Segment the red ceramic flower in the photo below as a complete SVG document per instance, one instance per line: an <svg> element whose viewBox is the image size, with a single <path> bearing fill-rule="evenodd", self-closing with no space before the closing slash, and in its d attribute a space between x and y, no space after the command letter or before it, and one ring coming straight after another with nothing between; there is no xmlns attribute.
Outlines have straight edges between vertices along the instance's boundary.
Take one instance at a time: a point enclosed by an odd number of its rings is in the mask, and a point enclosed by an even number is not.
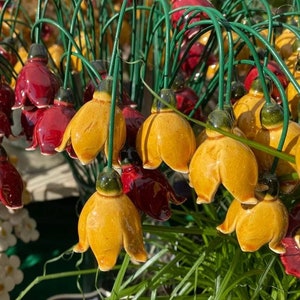
<svg viewBox="0 0 300 300"><path fill-rule="evenodd" d="M23 206L22 201L22 195L24 187L23 182L21 176L15 167L9 162L7 154L3 146L0 145L0 201L6 206L14 209L19 208Z"/></svg>
<svg viewBox="0 0 300 300"><path fill-rule="evenodd" d="M146 119L145 116L133 107L129 105L127 105L122 107L122 113L125 119L126 125L126 144L130 147L135 147L137 133L140 127Z"/></svg>
<svg viewBox="0 0 300 300"><path fill-rule="evenodd" d="M267 64L268 69L276 75L280 82L284 90L287 87L289 82L287 78L283 72L275 61L269 61L268 66ZM258 72L257 67L253 67L248 73L246 77L245 78L244 82L246 90L250 91L249 90L253 81L258 77ZM271 94L272 98L278 102L281 102L281 99L279 91L275 84L273 82L272 92Z"/></svg>
<svg viewBox="0 0 300 300"><path fill-rule="evenodd" d="M32 141L34 129L34 127L37 122L39 118L44 112L47 108L37 108L35 107L30 110L24 109L21 112L21 119L22 133L21 131L20 135L25 135L27 141Z"/></svg>
<svg viewBox="0 0 300 300"><path fill-rule="evenodd" d="M18 59L16 53L16 52L14 49L15 43L13 38L9 37L7 37L1 42L0 49L0 55L1 55L13 66L15 65Z"/></svg>
<svg viewBox="0 0 300 300"><path fill-rule="evenodd" d="M94 68L96 72L98 72L102 79L105 79L107 75L107 67L108 69L107 63L101 60L96 60L91 63L91 64ZM83 99L84 103L85 103L93 99L93 95L96 89L95 84L93 80L90 80L87 85L84 92ZM99 79L95 79L97 84L98 82L99 84Z"/></svg>
<svg viewBox="0 0 300 300"><path fill-rule="evenodd" d="M13 90L3 77L0 80L0 111L4 113L6 115L10 122L10 124L13 124L12 113L12 107L14 104L15 95Z"/></svg>
<svg viewBox="0 0 300 300"><path fill-rule="evenodd" d="M66 128L71 119L75 115L76 111L72 102L72 93L70 89L60 88L59 92L55 98L53 105L45 110L40 114L34 128L32 144L25 150L34 150L39 146L42 154L47 155L57 154L55 148L59 146L62 140L63 135Z"/></svg>
<svg viewBox="0 0 300 300"><path fill-rule="evenodd" d="M133 202L139 211L143 212L153 218L160 221L168 220L171 216L171 209L169 205L170 202L177 205L183 203L186 199L175 194L175 192L170 184L164 174L157 169L151 170L142 168L142 163L135 150L131 149L122 152L127 156L123 161L121 166L122 170L121 177L123 187L123 191Z"/></svg>
<svg viewBox="0 0 300 300"><path fill-rule="evenodd" d="M213 55L215 54L209 54L208 57L204 56L206 46L199 42L195 42L191 47L187 44L184 44L181 49L179 57L180 60L183 60L183 63L181 65L181 69L187 77L191 77L193 75L197 77L200 74L196 75L197 67L199 68L199 65L201 61L205 61L206 66L209 66L217 63L217 58Z"/></svg>
<svg viewBox="0 0 300 300"><path fill-rule="evenodd" d="M13 135L11 130L10 123L6 115L6 114L1 111L0 112L0 143L1 143L4 136L7 138L12 137Z"/></svg>
<svg viewBox="0 0 300 300"><path fill-rule="evenodd" d="M48 59L47 52L44 46L40 44L32 44L28 54L28 58L24 66L21 70L17 78L15 88L15 101L13 109L21 108L25 106L34 106L38 108L46 107L52 104L55 96L60 86L60 82L57 76L48 69L47 65Z"/></svg>
<svg viewBox="0 0 300 300"><path fill-rule="evenodd" d="M294 207L289 215L289 225L287 235L283 238L282 242L285 247L286 252L280 256L282 264L284 265L286 273L300 278L300 203Z"/></svg>
<svg viewBox="0 0 300 300"><path fill-rule="evenodd" d="M201 11L201 7L214 7L212 3L208 0L172 0L171 3L171 10L175 10L171 15L171 21L174 28L178 28L181 30L187 23L190 24L194 22L197 22L203 19L207 19L209 17L208 16L205 12ZM199 9L199 13L195 14L192 12L188 14L186 14L186 8L180 10L181 7L198 7ZM196 30L199 31L199 27L193 30L189 30L185 32L185 34L188 38L191 37Z"/></svg>

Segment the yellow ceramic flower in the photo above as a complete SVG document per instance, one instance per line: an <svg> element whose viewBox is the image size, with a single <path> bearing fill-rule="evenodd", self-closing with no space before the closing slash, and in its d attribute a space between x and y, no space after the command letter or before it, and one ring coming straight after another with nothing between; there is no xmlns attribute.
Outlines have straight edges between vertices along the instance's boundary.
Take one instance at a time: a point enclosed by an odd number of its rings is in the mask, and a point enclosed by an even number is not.
<svg viewBox="0 0 300 300"><path fill-rule="evenodd" d="M103 271L107 271L113 268L116 263L117 258L123 246L129 255L134 261L141 262L146 261L147 255L143 243L143 239L140 216L136 208L129 198L122 192L122 186L120 177L118 173L112 169L107 171L105 168L99 176L97 184L97 191L88 199L81 212L78 223L78 228L79 242L74 246L73 251L81 253L85 252L90 247L94 254L98 263L99 269Z"/></svg>
<svg viewBox="0 0 300 300"><path fill-rule="evenodd" d="M253 139L260 128L261 130L260 116L260 112L262 108L265 103L265 100L263 92L260 86L259 80L254 80L248 93L241 97L233 106L234 113L236 120L236 124L238 128L240 128L245 135L249 139Z"/></svg>
<svg viewBox="0 0 300 300"><path fill-rule="evenodd" d="M141 126L138 132L136 142L136 148L138 153L142 160L144 168L151 169L158 168L161 163L164 162L172 169L179 172L186 173L188 172L188 166L196 147L196 141L194 133L188 121L175 112L171 109L166 107L160 108L154 105L150 115ZM171 90L166 89L162 91L161 97L167 101L174 101L175 97Z"/></svg>
<svg viewBox="0 0 300 300"><path fill-rule="evenodd" d="M276 37L275 42L275 49L278 51L282 58L287 59L293 52L293 44L296 39L296 34L288 29L284 29L281 34Z"/></svg>
<svg viewBox="0 0 300 300"><path fill-rule="evenodd" d="M283 131L283 112L281 106L275 103L265 104L261 112L261 121L263 128L257 132L254 141L259 143L276 149L278 147ZM294 156L296 152L296 145L300 132L300 125L294 121L289 121L286 135L283 146L281 151ZM274 162L275 157L272 155L260 150L254 149L253 150L258 162L260 173L271 171L272 166ZM279 159L275 171L275 173L279 178L289 174L296 173L296 166L295 164L283 159ZM293 180L289 179L287 180L280 180L280 188L283 193L290 193L295 190L299 183L298 179Z"/></svg>
<svg viewBox="0 0 300 300"><path fill-rule="evenodd" d="M105 150L106 156L108 151L108 133L111 104L111 94L107 91L110 89L99 89L94 92L93 99L87 102L83 105L81 107L70 121L64 133L61 144L56 149L56 151L61 152L70 144L71 144L78 158L82 164L88 164L93 161L100 151ZM115 112L115 121L113 143L113 166L119 166L118 160L119 152L125 143L126 137L126 125L125 120L121 111L117 106ZM110 84L108 83L101 82L104 84Z"/></svg>
<svg viewBox="0 0 300 300"><path fill-rule="evenodd" d="M241 202L251 204L257 203L254 192L258 179L258 169L255 157L251 149L246 145L230 137L225 136L211 129L206 129L206 137L198 147L190 163L189 174L190 185L194 188L197 195L197 203L209 203L213 201L216 191L221 184L237 199ZM213 126L228 131L233 132L232 122L227 112L220 110L214 110L208 117L208 123Z"/></svg>
<svg viewBox="0 0 300 300"><path fill-rule="evenodd" d="M291 113L292 120L297 122L300 119L298 115L299 114L298 110L300 98L300 95L292 82L289 82L289 83L285 91L286 93L287 98L289 106L289 109ZM296 64L296 67L294 71L293 75L298 84L300 85L300 65Z"/></svg>
<svg viewBox="0 0 300 300"><path fill-rule="evenodd" d="M277 196L274 197L268 193L255 205L246 205L241 203L235 199L232 202L229 208L224 222L216 228L225 235L236 231L237 238L242 251L248 252L252 252L257 250L264 245L268 243L271 250L277 253L284 253L285 249L281 241L284 237L287 231L288 225L288 213L286 207Z"/></svg>

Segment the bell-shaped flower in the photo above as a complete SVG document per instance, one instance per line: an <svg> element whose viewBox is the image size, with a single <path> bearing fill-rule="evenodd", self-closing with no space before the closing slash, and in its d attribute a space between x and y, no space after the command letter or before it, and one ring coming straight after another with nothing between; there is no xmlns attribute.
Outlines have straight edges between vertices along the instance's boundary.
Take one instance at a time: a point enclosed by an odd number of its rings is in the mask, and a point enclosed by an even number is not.
<svg viewBox="0 0 300 300"><path fill-rule="evenodd" d="M83 104L73 117L66 127L61 144L56 149L56 151L61 152L71 143L76 155L82 164L90 164L103 149L107 156L108 150L108 139L111 104L111 79L102 80L102 88L94 92L93 99ZM119 166L118 159L120 151L125 143L126 137L126 126L124 117L120 109L116 105L115 110L113 140L113 153L112 158L114 166Z"/></svg>
<svg viewBox="0 0 300 300"><path fill-rule="evenodd" d="M6 206L14 209L19 208L23 206L22 200L22 196L24 187L22 177L12 163L9 162L8 156L3 146L0 144L0 201Z"/></svg>
<svg viewBox="0 0 300 300"><path fill-rule="evenodd" d="M14 136L11 129L11 125L9 120L4 112L0 111L0 143L2 142L4 135L6 138L10 138Z"/></svg>
<svg viewBox="0 0 300 300"><path fill-rule="evenodd" d="M266 102L262 88L260 80L256 78L252 83L250 88L248 92L237 101L233 104L234 115L236 119L236 125L245 135L249 139L253 139L258 131L262 128L260 118L260 113L263 106Z"/></svg>
<svg viewBox="0 0 300 300"><path fill-rule="evenodd" d="M271 104L266 104L262 107L260 119L261 119L262 128L257 133L253 140L261 144L275 149L279 146L284 130L284 119L282 107L276 103L269 103ZM299 186L299 179L289 178L288 174L296 173L296 165L293 163L283 159L278 159L276 166L275 172L280 182L280 191L286 194L292 192ZM289 121L287 125L287 130L281 151L294 157L296 153L296 146L300 133L300 125L293 121ZM271 170L275 159L273 155L269 154L262 150L252 149L257 159L260 173L270 172Z"/></svg>
<svg viewBox="0 0 300 300"><path fill-rule="evenodd" d="M177 205L183 203L186 199L176 194L174 190L166 177L159 169L150 170L142 168L142 163L138 155L134 149L128 149L123 151L121 167L122 170L121 177L123 188L123 192L128 196L138 209L141 213L142 212L156 220L163 221L168 220L171 216L170 202Z"/></svg>
<svg viewBox="0 0 300 300"><path fill-rule="evenodd" d="M96 258L100 270L105 271L112 269L115 265L120 252L123 246L129 255L134 261L141 262L146 261L147 257L143 242L143 237L140 216L138 211L129 198L123 193L121 179L117 171L111 169L105 168L99 175L96 186L96 191L86 202L79 216L78 227L79 242L74 246L73 251L81 253L86 252L90 246Z"/></svg>
<svg viewBox="0 0 300 300"><path fill-rule="evenodd" d="M239 201L243 203L253 204L258 203L254 193L258 178L258 168L256 159L251 149L246 145L241 142L217 132L211 128L207 128L205 132L207 136L203 140L198 147L191 161L189 169L189 175L190 185L194 188L197 195L197 204L208 203L213 201L218 188L221 184ZM228 132L235 133L230 115L224 110L217 109L209 114L207 123L211 126Z"/></svg>
<svg viewBox="0 0 300 300"><path fill-rule="evenodd" d="M285 247L286 251L285 253L281 254L280 259L285 268L286 273L300 278L300 204L297 204L291 211L289 214L289 224L286 236L283 238L282 242Z"/></svg>
<svg viewBox="0 0 300 300"><path fill-rule="evenodd" d="M47 65L48 61L48 55L45 47L41 44L32 44L29 51L27 60L24 66L21 70L16 80L15 89L15 102L13 108L14 109L30 106L34 106L38 108L46 107L52 104L55 96L60 86L60 81L56 75L52 72L50 70Z"/></svg>
<svg viewBox="0 0 300 300"><path fill-rule="evenodd" d="M194 153L196 146L196 141L194 133L189 122L178 114L171 108L164 106L158 102L154 102L151 113L143 123L138 132L136 140L136 149L143 162L143 167L147 169L156 169L161 165L162 161L175 171L186 173L188 172L188 165ZM161 92L161 98L174 105L176 102L174 92L169 89L163 89Z"/></svg>
<svg viewBox="0 0 300 300"><path fill-rule="evenodd" d="M34 132L34 128L39 119L44 113L47 108L46 107L42 108L38 108L34 107L30 109L23 109L21 110L21 114L20 121L22 129L20 135L24 135L27 141L32 141Z"/></svg>
<svg viewBox="0 0 300 300"><path fill-rule="evenodd" d="M136 137L139 129L145 120L146 118L143 114L136 109L130 105L122 105L121 109L126 123L126 145L129 147L135 147L136 143Z"/></svg>
<svg viewBox="0 0 300 300"><path fill-rule="evenodd" d="M276 253L280 254L285 252L285 248L282 241L287 231L288 225L288 212L285 206L278 197L276 191L275 195L267 193L262 196L258 196L259 202L254 205L247 205L242 203L236 199L233 200L227 212L226 217L223 223L216 228L225 235L236 231L238 242L242 250L246 252L254 252L264 245L268 243L270 249ZM272 177L269 181L274 184ZM278 187L274 189L278 191Z"/></svg>
<svg viewBox="0 0 300 300"><path fill-rule="evenodd" d="M55 148L59 146L62 140L63 135L66 128L71 119L75 115L76 111L74 107L71 90L69 89L60 88L60 89L54 100L53 105L46 109L39 117L37 121L34 126L34 129L32 143L26 150L35 150L39 145L41 154L48 155L56 154Z"/></svg>

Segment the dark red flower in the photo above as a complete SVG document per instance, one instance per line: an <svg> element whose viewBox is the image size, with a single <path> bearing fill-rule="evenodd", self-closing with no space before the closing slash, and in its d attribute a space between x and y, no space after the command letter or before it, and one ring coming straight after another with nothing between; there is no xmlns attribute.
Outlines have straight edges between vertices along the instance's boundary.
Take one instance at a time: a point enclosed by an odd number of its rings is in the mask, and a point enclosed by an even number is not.
<svg viewBox="0 0 300 300"><path fill-rule="evenodd" d="M279 80L284 90L287 88L289 82L287 78L279 66L275 61L269 61L267 66L269 70L275 74ZM244 84L247 91L249 91L250 88L252 83L258 76L258 72L257 67L252 67L246 76L244 80ZM273 82L272 86L272 90L271 95L273 99L280 103L281 103L282 100L280 95L279 90L275 84Z"/></svg>
<svg viewBox="0 0 300 300"><path fill-rule="evenodd" d="M10 122L6 115L6 114L1 111L0 112L0 143L1 143L4 136L7 138L12 137L13 137L13 134L11 129Z"/></svg>
<svg viewBox="0 0 300 300"><path fill-rule="evenodd" d="M145 119L145 116L133 107L131 105L127 105L122 107L122 113L125 119L126 125L126 142L129 147L135 147L136 141L136 136L139 129Z"/></svg>
<svg viewBox="0 0 300 300"><path fill-rule="evenodd" d="M289 225L286 237L282 241L282 242L286 249L286 252L280 256L282 264L284 265L286 273L294 276L300 278L300 204L297 204L292 210L289 216Z"/></svg>
<svg viewBox="0 0 300 300"><path fill-rule="evenodd" d="M47 65L48 59L48 55L45 47L41 44L32 44L29 53L28 58L24 66L20 72L16 80L15 91L15 101L13 109L21 108L25 106L34 106L38 108L46 107L52 104L55 96L60 86L60 81L56 75L50 71Z"/></svg>
<svg viewBox="0 0 300 300"><path fill-rule="evenodd" d="M14 104L15 95L13 90L10 86L5 80L3 77L0 81L0 111L2 111L6 115L9 120L11 125L13 124L12 112L12 108Z"/></svg>
<svg viewBox="0 0 300 300"><path fill-rule="evenodd" d="M184 44L181 48L179 59L183 61L181 65L181 69L187 78L192 76L192 75L196 76L198 74L194 74L200 66L200 63L203 62L207 66L215 64L217 62L217 58L212 54L208 53L206 53L205 48L206 46L199 42L195 42L190 48L190 44Z"/></svg>
<svg viewBox="0 0 300 300"><path fill-rule="evenodd" d="M135 151L135 150L126 151L127 158L123 159L121 179L123 186L123 192L128 195L135 205L137 209L155 219L161 221L168 220L171 216L171 209L169 203L173 203L177 205L183 203L186 199L180 196L176 195L172 187L163 173L157 169L151 170L142 168L142 164Z"/></svg>
<svg viewBox="0 0 300 300"><path fill-rule="evenodd" d="M63 135L67 125L75 114L76 111L72 102L72 98L73 96L71 90L69 89L60 88L58 94L55 98L53 105L50 107L45 109L43 113L39 114L37 121L34 126L33 136L32 143L26 150L35 150L39 145L41 153L45 155L49 155L56 154L55 148L59 146L62 140Z"/></svg>
<svg viewBox="0 0 300 300"><path fill-rule="evenodd" d="M200 21L204 19L208 19L208 14L203 11L199 10L199 12L195 14L194 12L190 12L189 14L186 14L186 8L180 10L179 8L184 7L199 7L197 8L205 7L209 7L213 8L214 7L212 3L208 0L172 0L171 3L171 10L174 10L179 9L171 14L171 21L174 28L179 28L180 30L184 28L185 25ZM198 28L194 28L194 30L187 30L185 33L189 39L192 36L195 31L199 31L199 26Z"/></svg>
<svg viewBox="0 0 300 300"><path fill-rule="evenodd" d="M107 75L107 71L108 67L107 63L101 60L96 60L92 62L91 63L92 67L94 68L96 72L100 75L101 79L105 79ZM84 104L85 103L89 101L93 98L93 94L96 88L95 83L97 84L99 84L100 83L98 79L95 79L95 82L92 80L90 80L86 86L83 97Z"/></svg>
<svg viewBox="0 0 300 300"><path fill-rule="evenodd" d="M21 112L21 119L22 133L21 131L20 135L25 135L27 141L32 141L34 129L34 127L37 122L39 118L44 112L47 108L37 108L35 107L31 109L23 109Z"/></svg>
<svg viewBox="0 0 300 300"><path fill-rule="evenodd" d="M23 181L21 176L15 167L9 162L7 154L5 150L1 144L0 146L0 201L6 206L14 209L19 208L23 206L22 199L22 195L24 187Z"/></svg>
<svg viewBox="0 0 300 300"><path fill-rule="evenodd" d="M16 54L16 50L14 49L15 45L14 39L10 37L6 37L1 43L0 48L0 55L1 55L13 66L17 63L18 59Z"/></svg>

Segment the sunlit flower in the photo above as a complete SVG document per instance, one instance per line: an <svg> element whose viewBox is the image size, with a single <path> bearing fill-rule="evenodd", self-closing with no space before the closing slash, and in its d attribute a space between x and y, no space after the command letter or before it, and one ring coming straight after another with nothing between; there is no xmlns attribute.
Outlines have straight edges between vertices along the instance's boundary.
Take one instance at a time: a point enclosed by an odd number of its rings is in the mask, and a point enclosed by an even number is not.
<svg viewBox="0 0 300 300"><path fill-rule="evenodd" d="M188 165L193 155L196 148L196 141L194 133L188 121L175 112L171 109L166 107L161 107L162 104L157 102L153 105L151 113L143 123L138 132L136 140L136 149L143 162L143 167L149 169L156 169L161 165L162 161L175 171L186 173L188 172ZM172 104L176 103L174 92L168 89L161 90L161 98Z"/></svg>
<svg viewBox="0 0 300 300"><path fill-rule="evenodd" d="M71 144L76 155L82 164L90 164L103 149L107 156L108 150L108 141L109 125L111 106L111 91L110 83L111 79L106 79L103 83L103 89L100 89L94 92L93 99L83 104L73 117L66 128L61 144L55 150L59 152L64 151L67 146ZM115 111L115 121L113 139L113 153L112 157L114 166L119 166L118 159L120 150L125 143L126 135L126 127L125 120L120 109L116 106Z"/></svg>
<svg viewBox="0 0 300 300"><path fill-rule="evenodd" d="M251 204L258 203L255 194L255 187L258 181L258 168L256 159L251 149L246 145L230 137L228 137L211 129L207 128L205 132L207 136L198 147L190 163L189 172L190 185L194 188L197 195L197 203L209 203L213 201L218 188L221 184L237 199L241 202ZM208 124L220 129L234 133L233 125L227 112L220 110L214 110L208 117Z"/></svg>
<svg viewBox="0 0 300 300"><path fill-rule="evenodd" d="M285 253L285 248L282 241L287 231L288 225L288 213L285 206L278 196L279 185L276 178L274 179L266 177L264 180L263 185L270 184L270 188L267 189L267 192L256 192L259 202L254 205L246 205L235 199L232 202L227 212L226 218L222 224L216 228L225 235L236 231L237 238L242 251L249 252L256 251L264 245L268 243L270 249L276 253Z"/></svg>
<svg viewBox="0 0 300 300"><path fill-rule="evenodd" d="M98 177L96 191L86 202L81 212L78 223L79 243L73 247L74 252L85 252L90 246L96 258L100 270L107 271L113 268L116 263L117 258L123 246L126 251L133 260L140 262L146 261L147 257L144 247L140 216L132 201L122 192L122 185L120 176L115 170L105 169Z"/></svg>

